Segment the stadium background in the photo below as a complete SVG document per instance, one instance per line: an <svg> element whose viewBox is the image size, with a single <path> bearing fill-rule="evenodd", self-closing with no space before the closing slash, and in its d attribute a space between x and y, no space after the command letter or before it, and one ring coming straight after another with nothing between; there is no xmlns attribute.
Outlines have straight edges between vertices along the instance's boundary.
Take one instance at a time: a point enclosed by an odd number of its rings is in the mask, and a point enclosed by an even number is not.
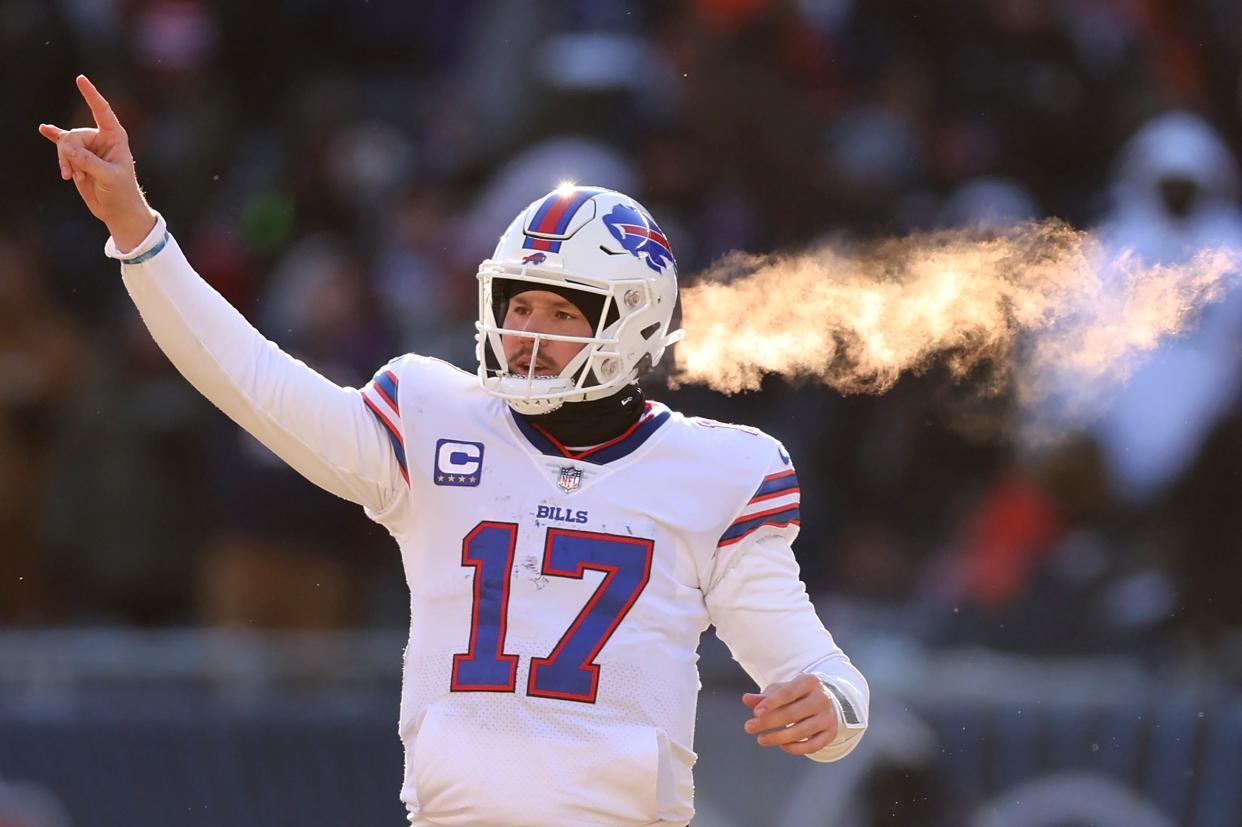
<svg viewBox="0 0 1242 827"><path fill-rule="evenodd" d="M408 349L471 364L476 265L519 207L567 176L632 192L660 218L687 280L729 250L795 250L831 232L866 237L1058 215L1080 227L1123 225L1152 258L1240 240L1235 157L1242 150L1242 6L1224 0L0 0L0 822L22 826L399 824L398 679L407 605L395 546L358 509L312 489L222 418L166 365L123 295L114 265L101 254L105 233L59 179L51 150L34 131L41 121L86 125L72 77L85 70L111 99L131 135L141 180L201 273L277 342L343 384L359 384L390 356ZM698 825L1242 825L1242 521L1236 515L1242 408L1237 403L1238 326L1227 311L1210 348L1190 334L1186 341L1231 379L1179 434L1176 446L1123 445L1121 455L1147 457L1138 476L1119 458L1108 419L1068 436L1050 451L1023 451L1010 426L1013 400L980 400L933 369L882 396L846 398L814 384L769 381L761 392L727 398L692 386L651 395L690 412L764 427L785 441L797 461L807 505L798 551L805 577L828 624L874 685L873 729L849 761L825 768L751 745L740 729L745 678L713 639L703 645ZM1174 109L1203 118L1181 132L1152 120ZM1188 129L1220 150L1181 152ZM1171 398L1184 394L1180 375L1164 375Z"/></svg>

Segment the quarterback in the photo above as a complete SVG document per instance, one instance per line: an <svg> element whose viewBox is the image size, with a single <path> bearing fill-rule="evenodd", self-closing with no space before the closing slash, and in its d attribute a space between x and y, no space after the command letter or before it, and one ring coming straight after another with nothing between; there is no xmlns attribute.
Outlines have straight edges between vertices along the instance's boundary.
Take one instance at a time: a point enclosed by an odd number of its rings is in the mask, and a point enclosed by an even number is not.
<svg viewBox="0 0 1242 827"><path fill-rule="evenodd" d="M791 548L799 526L799 487L792 461L779 442L758 430L687 417L643 396L637 381L682 334L670 329L677 294L675 261L668 241L645 208L622 193L568 185L535 200L515 218L478 274L477 374L410 353L391 360L361 389L338 387L266 339L197 275L138 187L126 134L108 104L84 76L76 81L97 122L91 129L38 128L56 147L61 172L112 234L104 251L121 262L122 280L156 342L185 377L214 404L312 482L361 506L397 540L410 593L411 623L404 663L399 732L406 753L402 799L414 825L686 825L693 816L693 732L699 683L696 652L701 633L711 624L761 690L740 698L752 713L744 725L760 744L819 761L837 761L855 748L867 726L869 686L822 625L808 599Z"/></svg>

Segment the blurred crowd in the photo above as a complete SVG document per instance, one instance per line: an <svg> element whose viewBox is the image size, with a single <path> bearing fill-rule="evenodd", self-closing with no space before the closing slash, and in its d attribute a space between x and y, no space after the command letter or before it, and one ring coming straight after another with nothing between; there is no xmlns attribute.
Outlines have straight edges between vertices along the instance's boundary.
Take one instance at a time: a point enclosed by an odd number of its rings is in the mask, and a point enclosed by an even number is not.
<svg viewBox="0 0 1242 827"><path fill-rule="evenodd" d="M71 79L84 70L111 99L131 138L142 184L201 274L276 342L342 384L358 385L393 354L413 350L472 367L477 265L515 212L564 178L630 191L655 213L672 242L685 282L730 249L762 252L801 246L829 232L865 237L1058 216L1154 263L1181 261L1199 247L1242 242L1236 161L1242 140L1242 5L1216 0L867 0L282 0L0 0L5 175L0 181L0 624L236 624L303 628L406 623L406 600L394 543L355 507L312 489L199 398L154 348L101 249L106 235L58 175L52 149L34 132L37 123L88 124ZM798 464L807 508L798 551L809 587L906 612L931 644L975 643L1012 651L1082 654L1106 650L1218 660L1242 632L1242 521L1231 508L1242 452L1238 373L1242 304L1226 295L1196 331L1159 352L1105 417L1055 445L1026 450L1008 427L962 427L965 421L1012 422L1009 398L984 399L935 372L904 380L886 396L844 398L822 387L768 382L762 392L727 398L691 386L650 393L688 412L759 425L784 440Z"/></svg>

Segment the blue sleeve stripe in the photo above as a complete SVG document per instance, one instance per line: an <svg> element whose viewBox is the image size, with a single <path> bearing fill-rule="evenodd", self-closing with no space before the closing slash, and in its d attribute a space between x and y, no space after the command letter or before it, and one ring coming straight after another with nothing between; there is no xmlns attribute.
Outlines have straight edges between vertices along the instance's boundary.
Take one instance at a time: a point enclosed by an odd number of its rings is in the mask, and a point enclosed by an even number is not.
<svg viewBox="0 0 1242 827"><path fill-rule="evenodd" d="M398 401L398 395L397 384L393 376L390 371L384 370L375 376L374 381L377 388L386 401L390 404L395 412L400 413Z"/></svg>
<svg viewBox="0 0 1242 827"><path fill-rule="evenodd" d="M391 421L364 393L362 397L364 402L373 415L377 418L385 429L389 439L402 476L408 484L409 480L406 455L402 438L398 429Z"/></svg>
<svg viewBox="0 0 1242 827"><path fill-rule="evenodd" d="M165 248L170 239L170 234L167 230L162 239L153 247L143 254L132 259L123 259L121 263L129 265L136 265L143 264L157 255Z"/></svg>
<svg viewBox="0 0 1242 827"><path fill-rule="evenodd" d="M766 499L777 493L799 488L799 483L795 472L790 470L766 478L756 491L752 498L752 502L762 498Z"/></svg>
<svg viewBox="0 0 1242 827"><path fill-rule="evenodd" d="M779 527L800 523L800 509L795 506L788 508L778 509L741 519L732 524L721 537L717 547L727 546L739 541L760 527L767 525Z"/></svg>

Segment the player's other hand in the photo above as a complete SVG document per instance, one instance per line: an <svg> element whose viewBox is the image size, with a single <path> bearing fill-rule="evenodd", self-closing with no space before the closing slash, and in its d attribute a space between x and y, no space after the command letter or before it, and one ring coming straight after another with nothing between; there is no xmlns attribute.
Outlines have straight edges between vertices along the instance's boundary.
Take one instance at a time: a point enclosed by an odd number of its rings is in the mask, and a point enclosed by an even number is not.
<svg viewBox="0 0 1242 827"><path fill-rule="evenodd" d="M778 746L785 752L796 755L807 755L821 750L835 739L838 727L837 716L830 695L817 677L804 674L790 681L772 684L761 693L744 693L741 700L753 713L753 717L746 721L744 728L746 732L757 736L757 743L763 747Z"/></svg>
<svg viewBox="0 0 1242 827"><path fill-rule="evenodd" d="M50 124L41 124L38 128L41 134L56 145L62 180L72 180L91 213L106 224L120 250L127 251L138 246L157 221L138 185L127 135L108 102L84 75L78 75L76 83L93 116L95 127L66 130Z"/></svg>

